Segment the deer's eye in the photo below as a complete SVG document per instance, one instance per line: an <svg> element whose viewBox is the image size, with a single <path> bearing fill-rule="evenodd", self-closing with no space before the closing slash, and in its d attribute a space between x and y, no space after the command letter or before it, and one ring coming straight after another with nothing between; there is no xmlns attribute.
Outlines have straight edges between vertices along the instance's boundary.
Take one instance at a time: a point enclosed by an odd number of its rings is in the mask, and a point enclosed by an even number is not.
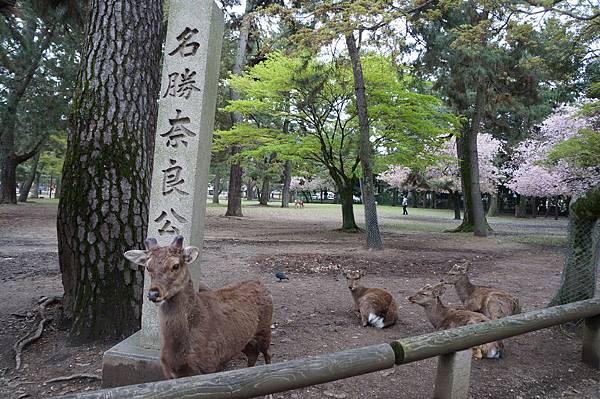
<svg viewBox="0 0 600 399"><path fill-rule="evenodd" d="M172 268L174 270L178 270L180 265L178 264L180 263L177 263L173 265Z"/></svg>

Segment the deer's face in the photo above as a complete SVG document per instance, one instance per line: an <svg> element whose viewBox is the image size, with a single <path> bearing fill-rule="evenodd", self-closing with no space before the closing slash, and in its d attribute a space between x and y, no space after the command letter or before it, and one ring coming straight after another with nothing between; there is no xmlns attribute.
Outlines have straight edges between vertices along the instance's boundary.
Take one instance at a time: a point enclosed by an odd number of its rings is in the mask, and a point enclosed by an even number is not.
<svg viewBox="0 0 600 399"><path fill-rule="evenodd" d="M199 251L197 247L182 247L183 237L177 236L171 245L167 246L161 247L156 244L156 240L152 239L146 240L146 251L134 250L126 252L124 256L132 262L145 267L150 277L150 285L147 295L149 300L159 304L163 301L173 297L183 289L189 281L190 277L187 265L192 262L197 258Z"/></svg>
<svg viewBox="0 0 600 399"><path fill-rule="evenodd" d="M468 273L469 265L466 263L462 264L455 264L445 275L442 281L447 284L453 284L457 283L460 279Z"/></svg>
<svg viewBox="0 0 600 399"><path fill-rule="evenodd" d="M441 283L434 286L427 285L422 288L413 295L407 298L409 302L416 304L423 305L427 305L433 303L440 296L444 293L445 289L444 285L445 284Z"/></svg>
<svg viewBox="0 0 600 399"><path fill-rule="evenodd" d="M360 284L360 279L366 274L365 271L359 270L349 270L343 273L346 279L349 290L352 291L356 290L357 288Z"/></svg>

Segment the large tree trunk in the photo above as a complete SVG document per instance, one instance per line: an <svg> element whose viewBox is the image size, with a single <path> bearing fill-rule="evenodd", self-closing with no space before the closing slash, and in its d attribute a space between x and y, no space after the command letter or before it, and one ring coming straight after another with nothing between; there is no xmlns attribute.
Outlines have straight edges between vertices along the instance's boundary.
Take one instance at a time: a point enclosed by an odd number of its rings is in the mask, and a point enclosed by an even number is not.
<svg viewBox="0 0 600 399"><path fill-rule="evenodd" d="M570 205L569 239L560 288L548 306L553 306L593 298L595 293L598 269L600 262L600 187L595 187L578 198L574 198Z"/></svg>
<svg viewBox="0 0 600 399"><path fill-rule="evenodd" d="M18 201L21 202L26 202L28 198L30 190L37 175L37 169L39 161L40 154L39 152L33 157L32 161L31 170L29 175L26 181L22 184Z"/></svg>
<svg viewBox="0 0 600 399"><path fill-rule="evenodd" d="M518 202L515 209L515 217L520 218L526 218L527 216L527 197L523 195L519 195Z"/></svg>
<svg viewBox="0 0 600 399"><path fill-rule="evenodd" d="M32 199L36 199L39 198L40 182L41 177L41 173L36 173L35 179L34 182L34 190L31 196Z"/></svg>
<svg viewBox="0 0 600 399"><path fill-rule="evenodd" d="M470 125L465 129L463 129L463 135L457 139L457 148L460 165L461 178L465 202L465 217L462 224L455 231L473 231L476 236L487 236L487 233L490 228L485 217L481 196L478 160L477 137L483 117L485 105L485 90L481 82L476 95L475 112L471 119Z"/></svg>
<svg viewBox="0 0 600 399"><path fill-rule="evenodd" d="M390 205L395 206L396 206L398 202L398 197L399 189L397 188L395 188L393 189L392 204Z"/></svg>
<svg viewBox="0 0 600 399"><path fill-rule="evenodd" d="M383 249L383 244L379 230L374 185L374 176L372 168L372 154L373 150L370 140L369 124L364 80L360 57L353 32L349 32L345 36L347 46L353 69L355 95L360 129L359 155L363 172L362 197L364 210L367 245L367 249Z"/></svg>
<svg viewBox="0 0 600 399"><path fill-rule="evenodd" d="M354 181L345 187L341 188L339 192L342 206L342 215L343 221L342 230L353 231L358 231L359 229L355 221L353 210L353 187ZM339 187L343 185L338 185Z"/></svg>
<svg viewBox="0 0 600 399"><path fill-rule="evenodd" d="M268 205L268 201L270 196L270 178L266 175L263 179L261 191L260 200L259 201L260 205Z"/></svg>
<svg viewBox="0 0 600 399"><path fill-rule="evenodd" d="M255 192L256 194L256 181L254 178L250 178L247 182L246 184L247 190L247 194L246 199L250 201L256 199Z"/></svg>
<svg viewBox="0 0 600 399"><path fill-rule="evenodd" d="M213 180L213 190L212 203L217 204L219 203L219 196L221 189L221 177L220 172L218 169Z"/></svg>
<svg viewBox="0 0 600 399"><path fill-rule="evenodd" d="M454 211L454 219L457 220L461 220L460 203L460 195L458 192L450 190L449 192L449 196L451 200Z"/></svg>
<svg viewBox="0 0 600 399"><path fill-rule="evenodd" d="M490 204L487 213L487 215L491 217L499 215L498 214L498 191L496 187L496 191L491 194L490 199Z"/></svg>
<svg viewBox="0 0 600 399"><path fill-rule="evenodd" d="M225 216L233 216L242 217L242 184L243 172L240 162L231 165L228 192L228 199L227 210ZM241 75L243 69L246 63L247 53L247 48L249 33L251 22L249 14L254 8L254 1L246 0L245 14L240 27L237 53L232 70L233 75ZM243 116L238 112L233 112L232 119L234 125L243 122ZM239 100L241 96L235 90L231 90L231 97L232 101ZM238 154L241 150L238 146L231 147L231 156Z"/></svg>
<svg viewBox="0 0 600 399"><path fill-rule="evenodd" d="M285 208L289 207L290 199L290 188L292 173L292 163L290 160L286 160L284 165L283 176L282 202L281 207Z"/></svg>
<svg viewBox="0 0 600 399"><path fill-rule="evenodd" d="M16 170L18 163L14 154L11 150L6 151L0 151L0 155L2 155L2 163L0 193L0 204L6 203L17 204L16 187ZM9 134L4 134L2 138L6 138ZM2 147L1 138L0 140L0 148Z"/></svg>
<svg viewBox="0 0 600 399"><path fill-rule="evenodd" d="M154 137L156 129L160 58L162 42L162 0L91 0L82 59L69 122L68 144L63 171L63 181L58 213L58 238L59 260L65 292L63 302L66 315L72 322L70 337L76 341L87 341L109 336L126 336L139 329L143 286L143 271L126 260L122 255L127 250L142 247L147 229Z"/></svg>

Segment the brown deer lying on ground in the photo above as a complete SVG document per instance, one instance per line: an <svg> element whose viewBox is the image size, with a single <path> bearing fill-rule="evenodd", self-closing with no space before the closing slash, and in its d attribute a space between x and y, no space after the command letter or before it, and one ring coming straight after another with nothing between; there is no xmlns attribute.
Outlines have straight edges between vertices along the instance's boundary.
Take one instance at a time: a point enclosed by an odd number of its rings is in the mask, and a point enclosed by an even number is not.
<svg viewBox="0 0 600 399"><path fill-rule="evenodd" d="M369 325L379 328L383 328L395 324L398 318L398 307L392 295L383 289L375 288L367 288L360 284L360 280L366 273L362 270L349 270L344 273L347 280L347 284L355 303L357 309L359 310L363 328Z"/></svg>
<svg viewBox="0 0 600 399"><path fill-rule="evenodd" d="M304 201L299 199L295 200L295 202L294 206L297 207L299 206L303 208L304 206Z"/></svg>
<svg viewBox="0 0 600 399"><path fill-rule="evenodd" d="M170 246L159 247L156 240L151 238L146 241L146 250L136 250L128 251L124 254L127 259L148 269L151 281L147 297L159 306L158 312L160 324L161 340L161 364L167 378L176 378L198 374L212 373L221 370L227 362L242 352L246 355L249 367L254 366L260 351L265 359L265 363L269 364L271 360L269 349L271 339L272 297L259 281L242 282L219 290L202 289L195 293L187 265L198 258L199 250L195 247L183 247L183 237L177 236Z"/></svg>
<svg viewBox="0 0 600 399"><path fill-rule="evenodd" d="M490 287L478 286L471 283L468 276L469 262L461 264L456 264L447 272L442 281L446 284L453 285L461 301L466 309L481 313L491 319L496 319L520 313L521 309L518 299L506 292L500 289Z"/></svg>
<svg viewBox="0 0 600 399"><path fill-rule="evenodd" d="M482 322L489 321L487 317L480 313L467 310L449 308L442 303L440 297L445 291L444 283L440 283L434 286L426 285L413 295L408 298L410 302L424 307L427 316L432 325L438 330L443 330ZM503 357L503 344L500 340L490 343L481 345L473 348L473 355L476 359L487 358L498 359Z"/></svg>

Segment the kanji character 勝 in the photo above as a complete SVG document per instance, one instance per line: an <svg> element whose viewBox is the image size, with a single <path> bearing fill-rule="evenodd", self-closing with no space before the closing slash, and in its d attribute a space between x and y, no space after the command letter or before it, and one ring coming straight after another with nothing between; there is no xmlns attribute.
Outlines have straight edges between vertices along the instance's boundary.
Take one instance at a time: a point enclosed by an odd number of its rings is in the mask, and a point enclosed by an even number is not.
<svg viewBox="0 0 600 399"><path fill-rule="evenodd" d="M194 85L197 82L193 79L196 74L196 71L191 71L187 67L182 74L176 72L168 75L168 82L167 87L162 97L173 96L184 97L188 99L193 91L200 91L200 89Z"/></svg>

